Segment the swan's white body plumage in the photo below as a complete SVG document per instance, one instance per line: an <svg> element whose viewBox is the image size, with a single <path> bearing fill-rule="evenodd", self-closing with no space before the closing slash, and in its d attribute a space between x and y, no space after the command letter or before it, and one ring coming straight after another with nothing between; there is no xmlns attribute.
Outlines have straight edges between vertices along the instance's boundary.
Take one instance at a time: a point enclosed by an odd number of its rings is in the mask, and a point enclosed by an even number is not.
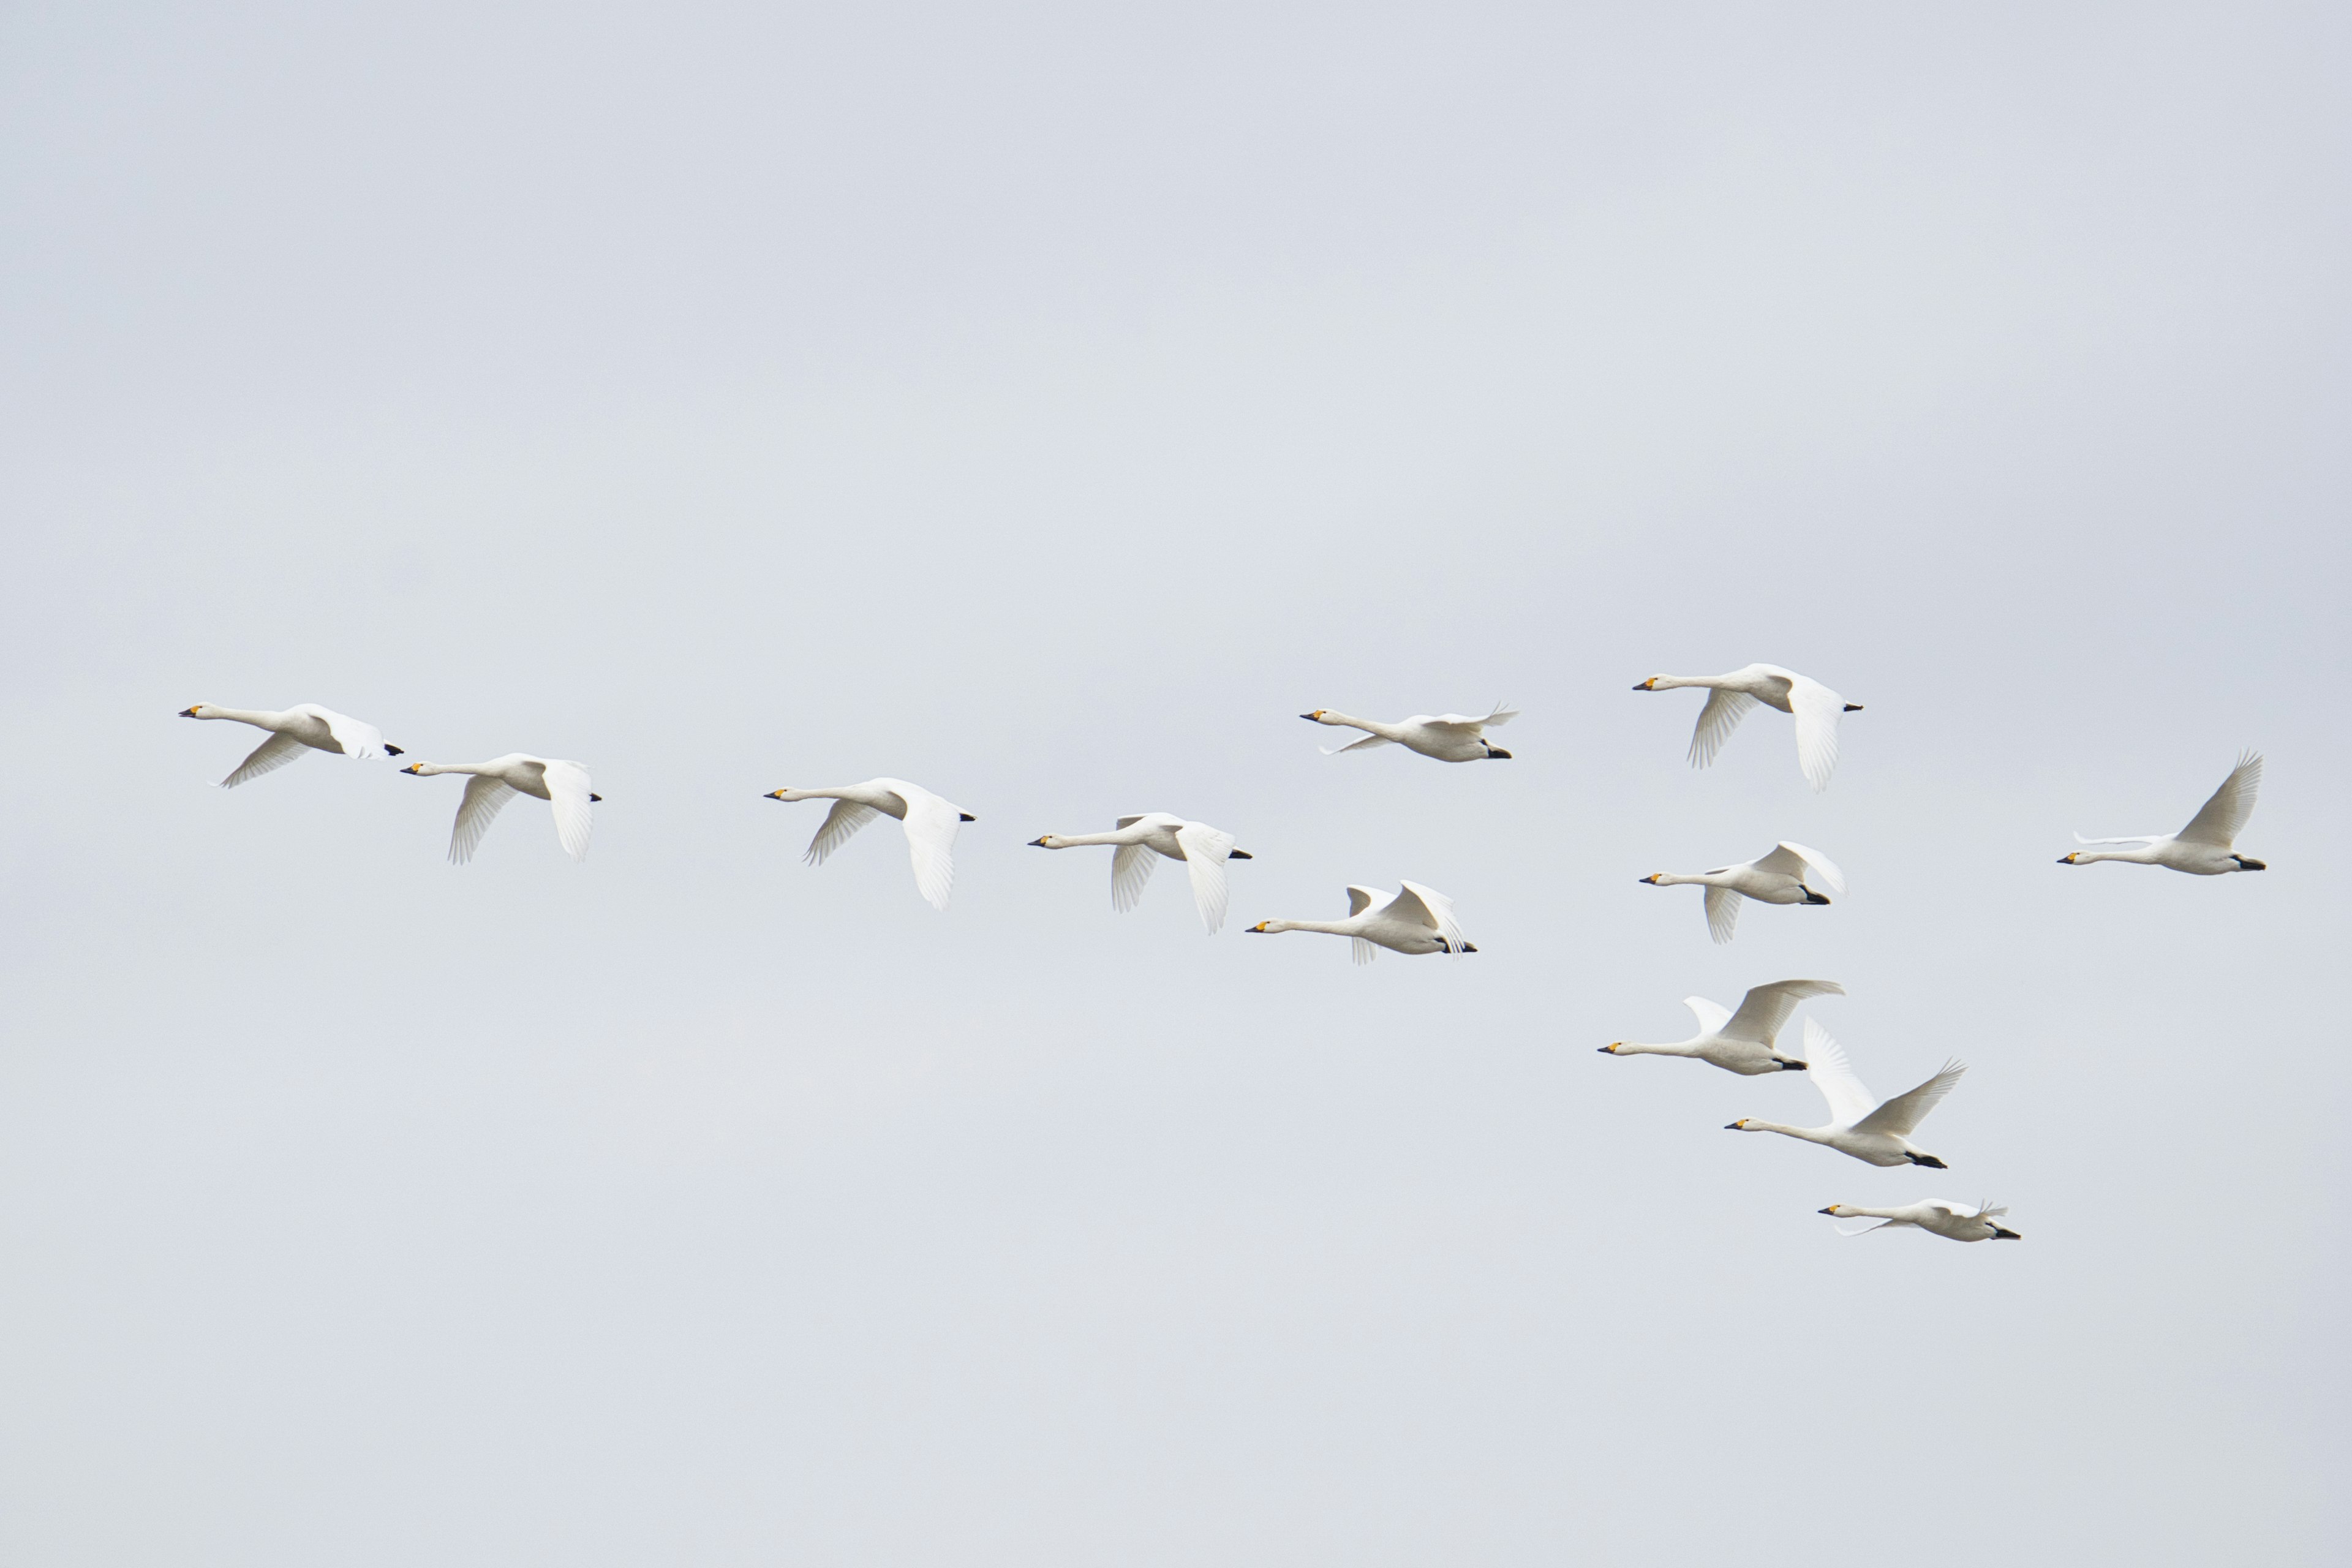
<svg viewBox="0 0 2352 1568"><path fill-rule="evenodd" d="M455 773L470 775L455 819L448 853L452 864L469 862L493 820L517 793L550 801L560 845L576 861L583 861L589 847L594 796L586 767L576 762L512 753L482 763L452 764L416 763L401 771L424 777Z"/></svg>
<svg viewBox="0 0 2352 1568"><path fill-rule="evenodd" d="M229 789L274 771L299 758L307 748L365 761L401 753L401 748L387 745L378 728L316 704L301 703L285 710L245 710L199 703L181 711L180 716L201 720L224 720L246 723L270 733L218 786Z"/></svg>
<svg viewBox="0 0 2352 1568"><path fill-rule="evenodd" d="M1351 962L1360 964L1371 963L1379 947L1412 956L1444 952L1456 955L1477 951L1465 936L1454 916L1452 899L1423 885L1404 880L1397 893L1359 885L1348 886L1350 911L1347 920L1329 921L1273 920L1248 928L1254 932L1271 933L1297 931L1351 937Z"/></svg>
<svg viewBox="0 0 2352 1568"><path fill-rule="evenodd" d="M1707 767L1735 728L1759 703L1792 714L1801 773L1817 792L1827 789L1839 755L1839 727L1843 711L1859 709L1821 683L1784 668L1758 663L1722 675L1693 677L1655 675L1634 688L1643 691L1704 687L1711 692L1696 723L1687 757L1693 767Z"/></svg>
<svg viewBox="0 0 2352 1568"><path fill-rule="evenodd" d="M1368 731L1368 738L1339 748L1320 748L1327 755L1376 749L1394 742L1420 754L1450 763L1509 759L1512 753L1491 745L1483 733L1486 729L1499 727L1518 715L1499 702L1489 713L1476 717L1460 714L1416 715L1393 722L1361 719L1321 708L1300 717L1326 725L1355 728Z"/></svg>
<svg viewBox="0 0 2352 1568"><path fill-rule="evenodd" d="M2268 868L2263 862L2233 853L2234 839L2251 816L2262 780L2264 759L2252 751L2242 753L2234 768L2186 826L2175 834L2092 839L2075 836L2080 844L2126 847L2072 852L2062 858L2061 864L2084 865L2105 861L2154 865L2190 874L2208 876Z"/></svg>
<svg viewBox="0 0 2352 1568"><path fill-rule="evenodd" d="M2009 1212L2005 1206L1993 1206L1988 1199L1974 1205L1947 1199L1928 1199L1895 1207L1871 1207L1833 1204L1818 1212L1838 1219L1837 1231L1843 1236L1851 1237L1905 1227L1916 1227L1954 1241L1975 1242L1996 1238L2018 1239L2020 1236L1995 1222ZM1854 1220L1865 1222L1858 1225L1846 1223Z"/></svg>
<svg viewBox="0 0 2352 1568"><path fill-rule="evenodd" d="M1113 910L1124 913L1136 907L1160 858L1181 862L1187 867L1200 918L1210 935L1221 930L1228 912L1227 861L1233 858L1252 858L1248 852L1238 850L1235 837L1213 826L1162 812L1121 816L1112 832L1074 836L1044 835L1032 845L1051 849L1108 846L1116 848L1111 864Z"/></svg>
<svg viewBox="0 0 2352 1568"><path fill-rule="evenodd" d="M1684 1002L1698 1018L1702 1033L1689 1040L1668 1045L1618 1041L1599 1048L1603 1054L1670 1056L1696 1058L1746 1077L1807 1068L1806 1060L1785 1054L1777 1046L1777 1036L1800 1001L1815 996L1846 994L1840 984L1822 980L1791 979L1749 988L1737 1011L1726 1009L1706 998L1692 995Z"/></svg>
<svg viewBox="0 0 2352 1568"><path fill-rule="evenodd" d="M807 864L819 865L879 814L902 821L916 883L922 897L942 912L949 908L953 882L953 845L961 822L973 819L944 797L902 780L882 777L848 786L802 789L785 788L770 792L767 797L790 802L825 797L835 802L803 856Z"/></svg>
<svg viewBox="0 0 2352 1568"><path fill-rule="evenodd" d="M1847 889L1842 871L1821 852L1790 841L1782 841L1768 853L1752 861L1691 874L1658 873L1640 879L1656 886L1698 885L1706 888L1705 912L1712 941L1721 944L1732 941L1742 899L1783 905L1807 904L1826 905L1832 900L1811 886L1815 882L1842 897Z"/></svg>
<svg viewBox="0 0 2352 1568"><path fill-rule="evenodd" d="M1807 1018L1805 1026L1805 1071L1828 1103L1832 1120L1826 1126L1806 1129L1746 1118L1729 1124L1727 1130L1776 1132L1827 1147L1876 1166L1922 1164L1942 1169L1944 1162L1908 1141L1918 1123L1950 1090L1968 1068L1954 1059L1922 1085L1881 1102L1862 1085L1843 1050L1816 1020Z"/></svg>

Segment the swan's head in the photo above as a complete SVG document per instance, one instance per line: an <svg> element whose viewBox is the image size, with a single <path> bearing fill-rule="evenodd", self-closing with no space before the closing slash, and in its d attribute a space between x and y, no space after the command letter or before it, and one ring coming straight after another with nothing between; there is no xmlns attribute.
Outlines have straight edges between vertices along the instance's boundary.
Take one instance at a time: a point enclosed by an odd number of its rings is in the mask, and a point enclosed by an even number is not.
<svg viewBox="0 0 2352 1568"><path fill-rule="evenodd" d="M1269 933L1272 921L1262 921L1246 929L1249 933Z"/></svg>
<svg viewBox="0 0 2352 1568"><path fill-rule="evenodd" d="M1743 1131L1749 1130L1749 1123L1753 1119L1742 1119L1726 1125L1726 1130Z"/></svg>
<svg viewBox="0 0 2352 1568"><path fill-rule="evenodd" d="M1624 1042L1618 1041L1598 1047L1598 1053L1602 1054L1620 1054L1620 1048Z"/></svg>
<svg viewBox="0 0 2352 1568"><path fill-rule="evenodd" d="M1634 686L1632 689L1638 690L1654 690L1658 680L1665 678L1654 676Z"/></svg>
<svg viewBox="0 0 2352 1568"><path fill-rule="evenodd" d="M1065 847L1064 841L1056 836L1047 833L1029 842L1029 846L1053 849Z"/></svg>
<svg viewBox="0 0 2352 1568"><path fill-rule="evenodd" d="M1313 721L1320 721L1328 710L1320 709L1300 715L1302 719Z"/></svg>
<svg viewBox="0 0 2352 1568"><path fill-rule="evenodd" d="M2071 852L2065 856L2062 857L2056 863L2061 864L2073 865L2079 864L2077 854Z"/></svg>
<svg viewBox="0 0 2352 1568"><path fill-rule="evenodd" d="M1853 1212L1846 1205L1834 1203L1817 1211L1820 1214L1835 1217L1850 1217Z"/></svg>
<svg viewBox="0 0 2352 1568"><path fill-rule="evenodd" d="M421 775L425 763L419 763L410 764L398 770L401 773Z"/></svg>
<svg viewBox="0 0 2352 1568"><path fill-rule="evenodd" d="M205 717L205 705L199 702L179 711L177 716L198 719Z"/></svg>
<svg viewBox="0 0 2352 1568"><path fill-rule="evenodd" d="M1638 879L1642 883L1652 885L1661 885L1664 873L1654 873Z"/></svg>
<svg viewBox="0 0 2352 1568"><path fill-rule="evenodd" d="M2238 869L2243 871L2260 871L2267 869L2266 863L2260 860L2242 856L2232 855L2230 858L2235 862Z"/></svg>
<svg viewBox="0 0 2352 1568"><path fill-rule="evenodd" d="M762 797L782 801L791 801L795 792L789 786L765 793Z"/></svg>

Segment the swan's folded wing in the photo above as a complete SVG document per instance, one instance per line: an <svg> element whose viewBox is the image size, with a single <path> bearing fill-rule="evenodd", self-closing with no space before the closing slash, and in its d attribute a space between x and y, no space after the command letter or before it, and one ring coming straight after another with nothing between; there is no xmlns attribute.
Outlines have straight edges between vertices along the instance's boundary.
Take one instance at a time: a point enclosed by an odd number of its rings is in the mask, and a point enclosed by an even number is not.
<svg viewBox="0 0 2352 1568"><path fill-rule="evenodd" d="M1826 790L1838 759L1839 728L1844 705L1842 696L1811 679L1796 677L1791 678L1790 698L1801 773L1816 792Z"/></svg>
<svg viewBox="0 0 2352 1568"><path fill-rule="evenodd" d="M1467 944L1466 938L1454 916L1452 899L1424 886L1406 880L1401 882L1402 891L1384 911L1399 919L1417 921L1435 930L1446 941L1453 954L1459 957Z"/></svg>
<svg viewBox="0 0 2352 1568"><path fill-rule="evenodd" d="M1231 835L1198 822L1187 822L1175 831L1179 846L1182 848L1199 913L1209 933L1214 935L1225 921L1228 902L1227 859L1237 840Z"/></svg>
<svg viewBox="0 0 2352 1568"><path fill-rule="evenodd" d="M835 801L804 854L806 863L820 865L860 829L880 815L877 808L846 799Z"/></svg>
<svg viewBox="0 0 2352 1568"><path fill-rule="evenodd" d="M500 780L482 774L469 777L456 816L447 858L455 865L469 861L497 815L519 793Z"/></svg>
<svg viewBox="0 0 2352 1568"><path fill-rule="evenodd" d="M274 732L242 762L235 771L221 782L219 787L232 788L287 765L308 749L299 741L289 735Z"/></svg>
<svg viewBox="0 0 2352 1568"><path fill-rule="evenodd" d="M2252 814L2263 775L2263 761L2259 754L2250 752L2242 754L2236 767L2177 837L2180 840L2229 848Z"/></svg>
<svg viewBox="0 0 2352 1568"><path fill-rule="evenodd" d="M1751 987L1721 1031L1727 1037L1769 1046L1799 1001L1822 994L1844 994L1843 986L1833 982L1797 979Z"/></svg>
<svg viewBox="0 0 2352 1568"><path fill-rule="evenodd" d="M1877 1102L1855 1074L1843 1048L1816 1020L1807 1018L1804 1032L1804 1059L1808 1062L1807 1076L1828 1101L1832 1125L1853 1125L1872 1113Z"/></svg>
<svg viewBox="0 0 2352 1568"><path fill-rule="evenodd" d="M1725 689L1713 689L1696 723L1688 753L1689 763L1696 768L1709 765L1721 746L1742 720L1759 705L1758 700L1745 693Z"/></svg>
<svg viewBox="0 0 2352 1568"><path fill-rule="evenodd" d="M577 861L584 861L588 849L593 822L591 778L586 769L575 762L549 761L543 766L543 779L548 788L559 840L566 853Z"/></svg>
<svg viewBox="0 0 2352 1568"><path fill-rule="evenodd" d="M953 880L952 847L961 822L960 811L946 800L927 791L903 788L898 791L908 808L903 821L915 878L920 894L938 910L944 911L949 908Z"/></svg>
<svg viewBox="0 0 2352 1568"><path fill-rule="evenodd" d="M1136 844L1117 846L1111 866L1113 902L1116 912L1127 912L1136 907L1156 866L1159 856L1145 845ZM1122 827L1138 819L1122 819Z"/></svg>
<svg viewBox="0 0 2352 1568"><path fill-rule="evenodd" d="M1365 739L1339 748L1318 748L1326 756L1357 751L1373 749L1391 743L1386 736L1371 735Z"/></svg>
<svg viewBox="0 0 2352 1568"><path fill-rule="evenodd" d="M312 704L305 704L294 710L308 712L326 722L331 735L347 756L359 759L375 759L384 755L383 736L375 726Z"/></svg>
<svg viewBox="0 0 2352 1568"><path fill-rule="evenodd" d="M1685 1005L1692 1011L1698 1020L1702 1036L1723 1034L1726 1026L1735 1016L1731 1011L1706 998L1693 995L1684 998Z"/></svg>
<svg viewBox="0 0 2352 1568"><path fill-rule="evenodd" d="M1771 851L1754 863L1758 869L1794 877L1808 883L1817 883L1830 892L1843 897L1847 890L1842 871L1824 854L1792 841L1782 841Z"/></svg>
<svg viewBox="0 0 2352 1568"><path fill-rule="evenodd" d="M1894 1097L1854 1123L1857 1131L1892 1134L1900 1137L1909 1136L1922 1119L1948 1093L1967 1069L1965 1064L1953 1059L1934 1077L1911 1090Z"/></svg>
<svg viewBox="0 0 2352 1568"><path fill-rule="evenodd" d="M1727 943L1733 940L1743 896L1729 889L1709 886L1705 889L1705 913L1711 938L1717 944Z"/></svg>

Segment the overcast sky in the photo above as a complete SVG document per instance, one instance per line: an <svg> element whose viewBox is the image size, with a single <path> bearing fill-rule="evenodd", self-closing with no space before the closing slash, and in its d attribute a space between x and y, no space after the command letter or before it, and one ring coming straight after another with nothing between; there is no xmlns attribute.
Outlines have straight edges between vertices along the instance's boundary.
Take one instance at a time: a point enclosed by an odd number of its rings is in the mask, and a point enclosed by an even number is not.
<svg viewBox="0 0 2352 1568"><path fill-rule="evenodd" d="M0 629L14 764L0 772L0 1556L28 1568L998 1564L1802 1564L1867 1542L1923 1565L2329 1562L2347 1518L2344 921L2352 16L2339 5L1270 6L268 5L214 3L0 11ZM1821 1119L1810 1085L1594 1049L1692 1032L1680 1001L1796 975L1850 988L1808 1005L1883 1095L1972 1063L1920 1137L1951 1169L1885 1171L1726 1121ZM174 719L191 702L343 710L428 761L530 752L584 762L604 798L584 867L525 799L462 869L442 858L459 785L322 755L221 793L257 731ZM1784 717L1756 714L1705 773L1682 760L1700 697L1630 686L1761 660L1802 669L1859 702L1831 791L1805 787ZM1106 853L1024 847L1152 809L1236 833L1233 924L1204 939L1177 868L1115 916ZM802 865L824 808L760 795L905 776L971 811L949 913L919 899L895 824ZM2241 877L2053 866L2071 836L2177 829L2250 745L2271 759ZM1349 964L1344 942L1240 928L1345 912L1344 885L1404 877L1452 894L1478 954ZM1834 857L1852 890L1829 910L1750 907L1731 946L1708 943L1697 892L1635 880L1749 858L1787 837ZM1518 705L1507 763L1320 753L1301 711L1475 711ZM1932 1196L2005 1202L2021 1244L1838 1237L1817 1208Z"/></svg>

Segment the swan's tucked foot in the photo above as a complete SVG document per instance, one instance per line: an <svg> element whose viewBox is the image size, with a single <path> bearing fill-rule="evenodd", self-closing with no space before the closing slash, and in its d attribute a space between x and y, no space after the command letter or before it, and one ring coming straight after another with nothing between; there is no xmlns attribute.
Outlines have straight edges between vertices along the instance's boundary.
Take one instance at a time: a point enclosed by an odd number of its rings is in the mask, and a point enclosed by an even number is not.
<svg viewBox="0 0 2352 1568"><path fill-rule="evenodd" d="M1808 888L1805 891L1805 902L1809 905L1827 906L1832 902L1830 899Z"/></svg>
<svg viewBox="0 0 2352 1568"><path fill-rule="evenodd" d="M387 755L397 756L404 753L404 749L391 744L387 742L383 747Z"/></svg>
<svg viewBox="0 0 2352 1568"><path fill-rule="evenodd" d="M1478 951L1475 944L1465 942L1462 945L1462 952L1465 953L1472 953Z"/></svg>
<svg viewBox="0 0 2352 1568"><path fill-rule="evenodd" d="M972 822L977 820L973 815L967 813L959 813L960 821L966 822Z"/></svg>
<svg viewBox="0 0 2352 1568"><path fill-rule="evenodd" d="M1990 1239L2021 1239L2021 1233L2014 1232L1996 1225L1992 1229Z"/></svg>
<svg viewBox="0 0 2352 1568"><path fill-rule="evenodd" d="M1938 1158L1931 1155L1913 1153L1906 1156L1910 1163L1918 1166L1938 1169L1948 1169L1946 1163Z"/></svg>
<svg viewBox="0 0 2352 1568"><path fill-rule="evenodd" d="M1863 710L1864 705L1845 703L1843 711L1856 711Z"/></svg>
<svg viewBox="0 0 2352 1568"><path fill-rule="evenodd" d="M1787 1071L1791 1070L1802 1071L1809 1070L1810 1064L1803 1061L1783 1061L1780 1064L1780 1070Z"/></svg>
<svg viewBox="0 0 2352 1568"><path fill-rule="evenodd" d="M1486 754L1488 760L1512 760L1512 753L1508 751L1490 748Z"/></svg>
<svg viewBox="0 0 2352 1568"><path fill-rule="evenodd" d="M1255 858L1252 854L1236 848L1228 853L1228 859L1248 860Z"/></svg>
<svg viewBox="0 0 2352 1568"><path fill-rule="evenodd" d="M604 798L599 795L591 793L589 798L592 803L600 803Z"/></svg>
<svg viewBox="0 0 2352 1568"><path fill-rule="evenodd" d="M2260 871L2267 869L2266 863L2259 860L2239 856L2231 856L2240 869L2246 871Z"/></svg>

